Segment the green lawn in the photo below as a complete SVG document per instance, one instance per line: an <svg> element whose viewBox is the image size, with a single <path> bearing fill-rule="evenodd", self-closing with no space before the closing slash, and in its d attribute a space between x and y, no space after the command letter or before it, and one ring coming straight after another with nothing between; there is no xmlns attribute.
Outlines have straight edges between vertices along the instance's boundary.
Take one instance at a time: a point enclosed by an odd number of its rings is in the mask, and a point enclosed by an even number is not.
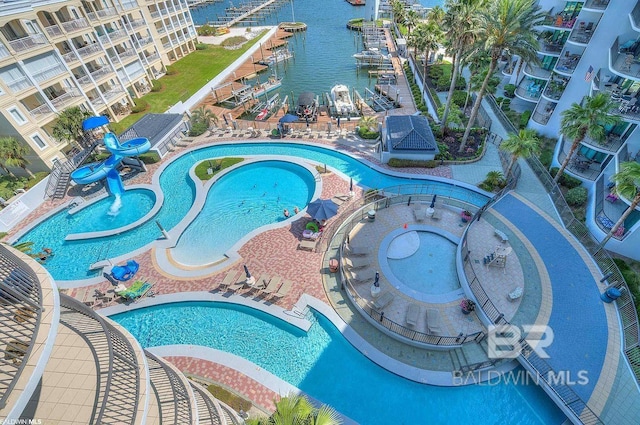
<svg viewBox="0 0 640 425"><path fill-rule="evenodd" d="M266 32L265 30L244 45L241 49L233 50L228 50L219 46L209 45L203 50L196 50L168 67L168 73L159 80L162 86L160 92L150 92L141 98L149 104L149 109L141 113L133 113L118 123L112 123L110 127L117 134L121 133L147 113L162 113L179 101L185 101L212 79L219 74L252 46L259 41Z"/></svg>

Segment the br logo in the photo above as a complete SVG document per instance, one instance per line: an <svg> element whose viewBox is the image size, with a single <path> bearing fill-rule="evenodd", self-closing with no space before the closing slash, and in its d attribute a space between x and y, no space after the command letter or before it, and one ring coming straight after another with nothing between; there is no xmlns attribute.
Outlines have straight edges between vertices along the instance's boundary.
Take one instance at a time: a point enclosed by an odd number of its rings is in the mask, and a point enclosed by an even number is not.
<svg viewBox="0 0 640 425"><path fill-rule="evenodd" d="M522 325L522 330L517 326L508 324L506 325L490 326L488 336L488 357L494 359L517 358L520 354L523 347L523 340L527 343L539 357L545 359L550 357L544 350L552 344L554 337L553 329L545 325Z"/></svg>

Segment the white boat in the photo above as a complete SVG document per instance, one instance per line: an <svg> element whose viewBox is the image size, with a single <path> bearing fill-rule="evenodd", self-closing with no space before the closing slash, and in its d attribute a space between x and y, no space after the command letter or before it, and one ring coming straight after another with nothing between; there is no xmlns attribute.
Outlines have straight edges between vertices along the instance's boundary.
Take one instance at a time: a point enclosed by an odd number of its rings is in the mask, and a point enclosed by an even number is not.
<svg viewBox="0 0 640 425"><path fill-rule="evenodd" d="M366 50L364 50L359 53L354 54L353 56L359 63L366 64L380 64L385 61L389 59L389 55L386 55L380 52L378 48L373 47Z"/></svg>
<svg viewBox="0 0 640 425"><path fill-rule="evenodd" d="M337 115L342 116L348 116L358 114L349 92L349 88L345 85L339 84L334 86L331 90L331 99Z"/></svg>

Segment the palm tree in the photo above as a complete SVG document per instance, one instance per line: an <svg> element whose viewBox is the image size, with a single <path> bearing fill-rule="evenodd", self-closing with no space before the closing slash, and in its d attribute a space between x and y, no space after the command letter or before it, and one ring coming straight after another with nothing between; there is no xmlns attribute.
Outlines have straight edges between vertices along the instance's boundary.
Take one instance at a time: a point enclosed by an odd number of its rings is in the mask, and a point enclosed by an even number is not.
<svg viewBox="0 0 640 425"><path fill-rule="evenodd" d="M442 135L445 132L454 91L457 84L458 76L462 67L463 58L476 41L477 23L478 11L486 5L486 0L446 0L445 6L446 11L440 20L444 29L445 40L453 60L451 81L443 114L441 123Z"/></svg>
<svg viewBox="0 0 640 425"><path fill-rule="evenodd" d="M538 62L536 51L538 50L537 32L533 28L545 17L537 4L537 0L495 0L490 6L479 15L478 38L485 50L490 52L491 60L488 71L475 101L460 147L459 152L463 152L469 135L476 119L487 86L497 66L498 60L505 49L520 56L523 60L534 63Z"/></svg>
<svg viewBox="0 0 640 425"><path fill-rule="evenodd" d="M442 36L442 32L439 26L432 22L418 24L413 33L409 39L409 44L414 47L414 56L419 51L425 54L423 73L425 80L427 75L428 61L431 52L437 50L439 47Z"/></svg>
<svg viewBox="0 0 640 425"><path fill-rule="evenodd" d="M506 178L509 179L512 170L518 158L528 158L533 155L537 155L540 151L540 141L535 131L530 129L523 129L516 133L511 133L507 139L500 144L500 149L505 151L511 154L511 159L506 172Z"/></svg>
<svg viewBox="0 0 640 425"><path fill-rule="evenodd" d="M74 142L82 147L82 143L84 140L84 132L82 128L82 122L89 117L93 115L89 112L84 110L76 106L65 109L60 113L52 130L53 137L60 141Z"/></svg>
<svg viewBox="0 0 640 425"><path fill-rule="evenodd" d="M603 142L606 138L606 132L604 126L611 125L615 125L620 122L620 117L616 115L610 115L610 111L614 109L616 105L606 93L599 93L591 97L586 97L582 105L575 103L568 109L561 113L562 117L560 131L564 138L573 140L571 147L553 180L557 183L581 142L588 136L596 142Z"/></svg>
<svg viewBox="0 0 640 425"><path fill-rule="evenodd" d="M411 35L411 29L417 26L420 21L420 17L416 11L412 10L411 10L407 12L406 13L404 17L404 23L407 28L408 37L409 36Z"/></svg>
<svg viewBox="0 0 640 425"><path fill-rule="evenodd" d="M612 176L612 180L616 183L614 190L616 194L627 199L631 200L631 204L624 212L606 236L600 243L600 247L604 247L608 241L617 231L627 218L636 208L640 203L640 163L633 161L631 162L625 162L620 164L620 171Z"/></svg>
<svg viewBox="0 0 640 425"><path fill-rule="evenodd" d="M435 6L429 10L426 17L428 22L430 22L434 23L438 25L442 25L446 13L444 9L440 6Z"/></svg>
<svg viewBox="0 0 640 425"><path fill-rule="evenodd" d="M22 144L16 139L12 137L2 137L0 140L0 160L4 164L3 168L8 171L8 167L20 167L31 177L33 177L33 173L26 167L30 162L24 157L29 154L30 150L28 147Z"/></svg>
<svg viewBox="0 0 640 425"><path fill-rule="evenodd" d="M280 399L276 404L276 411L268 418L258 418L250 419L245 422L249 425L302 425L306 424L313 425L340 425L342 421L336 411L331 407L324 405L318 409L314 408L310 401L306 397L298 395L290 395Z"/></svg>
<svg viewBox="0 0 640 425"><path fill-rule="evenodd" d="M201 122L205 124L208 129L212 121L216 125L218 124L219 120L216 114L215 114L210 110L204 106L203 106L193 111L192 116L192 120L195 122Z"/></svg>
<svg viewBox="0 0 640 425"><path fill-rule="evenodd" d="M391 4L393 17L393 20L395 23L399 23L404 21L404 17L406 12L404 4L401 1L397 0L392 0Z"/></svg>
<svg viewBox="0 0 640 425"><path fill-rule="evenodd" d="M363 116L359 121L359 126L368 129L369 131L373 131L377 132L378 130L378 121L376 116Z"/></svg>

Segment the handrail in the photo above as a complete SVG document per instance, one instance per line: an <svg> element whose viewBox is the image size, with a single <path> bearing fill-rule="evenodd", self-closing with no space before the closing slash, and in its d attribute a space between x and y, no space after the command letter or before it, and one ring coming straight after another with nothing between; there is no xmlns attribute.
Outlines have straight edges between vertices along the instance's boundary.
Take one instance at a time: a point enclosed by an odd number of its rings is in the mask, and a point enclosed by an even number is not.
<svg viewBox="0 0 640 425"><path fill-rule="evenodd" d="M31 267L16 255L9 247L0 245L0 278L3 284L0 290L0 352L4 360L0 369L0 409L4 408L11 393L27 365L27 361L35 344L39 329L43 307L43 299L42 290L39 279ZM14 359L10 363L8 359Z"/></svg>
<svg viewBox="0 0 640 425"><path fill-rule="evenodd" d="M76 300L61 293L60 299L61 311L60 322L76 332L84 339L93 353L96 360L97 378L98 383L94 409L90 423L109 424L134 424L138 411L138 406L140 398L140 370L135 350L125 335L99 315Z"/></svg>
<svg viewBox="0 0 640 425"><path fill-rule="evenodd" d="M526 160L547 191L559 214L566 229L572 233L589 253L597 264L610 287L621 289L622 296L616 300L616 304L622 325L623 337L623 350L638 383L640 383L640 329L638 317L632 294L621 272L606 250L595 240L584 223L576 219L563 196L560 189L544 166L537 158L531 157Z"/></svg>
<svg viewBox="0 0 640 425"><path fill-rule="evenodd" d="M180 376L170 367L165 362L145 349L145 354L148 359L148 367L152 385L155 390L158 404L161 411L163 422L178 424L187 424L194 423L192 416L191 398L188 390ZM169 405L168 410L163 407Z"/></svg>

